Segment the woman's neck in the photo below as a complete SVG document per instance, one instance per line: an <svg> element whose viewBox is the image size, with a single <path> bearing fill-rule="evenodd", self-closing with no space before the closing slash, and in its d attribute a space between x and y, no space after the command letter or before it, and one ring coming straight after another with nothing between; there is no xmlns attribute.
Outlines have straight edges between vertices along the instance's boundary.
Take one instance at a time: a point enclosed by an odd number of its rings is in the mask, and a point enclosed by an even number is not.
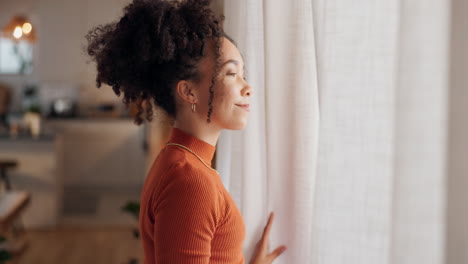
<svg viewBox="0 0 468 264"><path fill-rule="evenodd" d="M216 146L218 138L219 138L221 131L221 129L214 128L211 124L196 124L188 122L181 122L176 120L173 127L181 130L213 146Z"/></svg>

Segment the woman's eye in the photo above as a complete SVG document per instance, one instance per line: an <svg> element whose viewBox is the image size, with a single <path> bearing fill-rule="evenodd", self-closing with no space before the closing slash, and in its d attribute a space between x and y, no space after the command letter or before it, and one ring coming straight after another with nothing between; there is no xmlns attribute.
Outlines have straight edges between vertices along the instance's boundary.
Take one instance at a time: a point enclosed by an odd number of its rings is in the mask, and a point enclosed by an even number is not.
<svg viewBox="0 0 468 264"><path fill-rule="evenodd" d="M238 74L236 73L227 73L227 75L234 76L234 77ZM246 81L247 81L247 78L245 77L242 78Z"/></svg>

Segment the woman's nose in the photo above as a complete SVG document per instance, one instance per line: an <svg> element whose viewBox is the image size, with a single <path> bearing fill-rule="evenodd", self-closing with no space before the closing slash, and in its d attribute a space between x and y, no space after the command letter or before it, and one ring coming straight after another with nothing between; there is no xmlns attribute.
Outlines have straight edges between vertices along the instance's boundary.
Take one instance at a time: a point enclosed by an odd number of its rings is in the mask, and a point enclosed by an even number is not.
<svg viewBox="0 0 468 264"><path fill-rule="evenodd" d="M244 94L250 97L251 95L252 97L253 91L250 85L248 84L246 84L246 87L244 89Z"/></svg>

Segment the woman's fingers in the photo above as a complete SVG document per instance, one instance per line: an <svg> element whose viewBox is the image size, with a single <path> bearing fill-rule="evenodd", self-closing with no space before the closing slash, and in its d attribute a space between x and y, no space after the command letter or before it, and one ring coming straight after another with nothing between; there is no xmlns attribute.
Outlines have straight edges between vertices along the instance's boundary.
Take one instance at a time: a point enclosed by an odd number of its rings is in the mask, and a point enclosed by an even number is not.
<svg viewBox="0 0 468 264"><path fill-rule="evenodd" d="M280 255L287 249L284 245L276 248L273 252L269 253L269 236L274 217L274 213L271 211L266 225L264 228L263 233L260 240L257 242L255 252L253 257L250 263L260 263L264 264L271 263Z"/></svg>
<svg viewBox="0 0 468 264"><path fill-rule="evenodd" d="M274 213L272 212L271 211L266 225L263 232L260 242L261 243L260 246L262 251L266 253L264 254L268 254L269 250L269 236L273 220L274 216Z"/></svg>
<svg viewBox="0 0 468 264"><path fill-rule="evenodd" d="M275 213L271 212L266 226L265 226L262 237L262 241L265 243L268 240L269 234L273 220L274 214Z"/></svg>
<svg viewBox="0 0 468 264"><path fill-rule="evenodd" d="M277 248L274 251L268 255L268 257L272 262L275 259L284 252L287 248L286 246L281 246Z"/></svg>

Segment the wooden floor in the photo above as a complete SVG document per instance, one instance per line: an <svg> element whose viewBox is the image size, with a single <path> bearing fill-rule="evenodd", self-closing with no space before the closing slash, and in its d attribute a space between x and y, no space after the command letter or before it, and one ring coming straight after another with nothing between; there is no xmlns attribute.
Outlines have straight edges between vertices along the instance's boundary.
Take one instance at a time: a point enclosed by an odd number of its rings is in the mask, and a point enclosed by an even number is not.
<svg viewBox="0 0 468 264"><path fill-rule="evenodd" d="M68 227L55 230L34 231L28 230L26 234L29 241L29 245L24 254L15 262L10 263L29 264L95 264L129 264L132 258L137 259L139 264L143 264L143 251L141 245L141 240L134 238L132 228L115 227L105 228L72 228Z"/></svg>

